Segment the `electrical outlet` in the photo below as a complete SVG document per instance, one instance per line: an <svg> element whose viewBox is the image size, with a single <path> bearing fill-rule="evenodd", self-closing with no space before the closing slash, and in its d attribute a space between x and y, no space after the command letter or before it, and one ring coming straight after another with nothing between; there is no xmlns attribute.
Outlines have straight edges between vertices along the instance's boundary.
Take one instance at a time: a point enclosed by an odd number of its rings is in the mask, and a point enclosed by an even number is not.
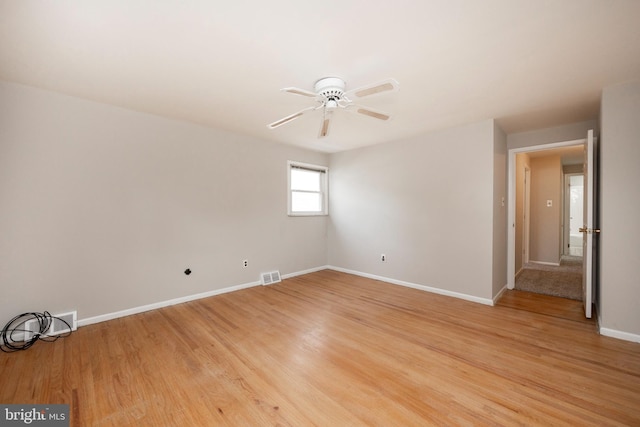
<svg viewBox="0 0 640 427"><path fill-rule="evenodd" d="M248 260L243 260L242 263L243 268L247 268L248 266Z"/></svg>
<svg viewBox="0 0 640 427"><path fill-rule="evenodd" d="M384 262L386 261L386 256L385 254L381 254L381 261Z"/></svg>

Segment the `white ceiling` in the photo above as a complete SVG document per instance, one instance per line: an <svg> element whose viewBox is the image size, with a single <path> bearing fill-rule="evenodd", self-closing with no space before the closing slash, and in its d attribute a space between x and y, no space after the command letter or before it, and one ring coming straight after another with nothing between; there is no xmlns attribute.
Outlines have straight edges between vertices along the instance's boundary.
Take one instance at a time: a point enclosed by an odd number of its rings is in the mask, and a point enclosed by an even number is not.
<svg viewBox="0 0 640 427"><path fill-rule="evenodd" d="M602 87L640 78L640 1L630 0L399 0L395 1L333 0L310 2L295 0L247 1L91 0L0 0L0 79L30 85L88 99L265 139L331 152L408 137L459 124L494 118L509 133L597 118ZM272 131L265 125L314 103L312 99L278 91L289 85L311 90L316 79L337 75L347 81L347 90L391 77L400 82L400 92L364 99L360 103L394 115L388 123L338 110L328 137L318 141L320 111L305 116Z"/></svg>

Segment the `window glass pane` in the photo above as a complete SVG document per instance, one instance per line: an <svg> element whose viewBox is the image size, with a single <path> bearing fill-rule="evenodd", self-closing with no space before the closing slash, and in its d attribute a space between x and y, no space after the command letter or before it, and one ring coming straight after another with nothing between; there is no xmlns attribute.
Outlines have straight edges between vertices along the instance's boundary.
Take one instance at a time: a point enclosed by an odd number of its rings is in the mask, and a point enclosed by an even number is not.
<svg viewBox="0 0 640 427"><path fill-rule="evenodd" d="M322 210L321 197L321 193L309 193L292 191L291 196L291 208L293 212L319 212Z"/></svg>
<svg viewBox="0 0 640 427"><path fill-rule="evenodd" d="M320 182L321 173L319 172L293 168L291 171L291 189L293 190L316 191L320 191Z"/></svg>

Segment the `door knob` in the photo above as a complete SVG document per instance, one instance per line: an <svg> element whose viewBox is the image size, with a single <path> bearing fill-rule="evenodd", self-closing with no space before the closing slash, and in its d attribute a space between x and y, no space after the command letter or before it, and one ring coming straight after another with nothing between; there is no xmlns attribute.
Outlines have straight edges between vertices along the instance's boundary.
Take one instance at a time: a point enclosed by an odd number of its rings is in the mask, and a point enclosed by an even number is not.
<svg viewBox="0 0 640 427"><path fill-rule="evenodd" d="M592 229L585 227L581 227L580 229L579 227L579 232L584 233L590 233L588 234L597 233L595 234L601 233L601 230L599 229Z"/></svg>

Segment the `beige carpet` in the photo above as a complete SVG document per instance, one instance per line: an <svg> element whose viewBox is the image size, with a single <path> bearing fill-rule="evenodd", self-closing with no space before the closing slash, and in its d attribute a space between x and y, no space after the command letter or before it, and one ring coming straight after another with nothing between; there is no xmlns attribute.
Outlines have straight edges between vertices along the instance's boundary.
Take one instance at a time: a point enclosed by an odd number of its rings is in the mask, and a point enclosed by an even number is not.
<svg viewBox="0 0 640 427"><path fill-rule="evenodd" d="M515 289L525 291L577 300L582 300L582 257L575 257L563 256L560 266L554 266L531 263L527 263L516 278Z"/></svg>

